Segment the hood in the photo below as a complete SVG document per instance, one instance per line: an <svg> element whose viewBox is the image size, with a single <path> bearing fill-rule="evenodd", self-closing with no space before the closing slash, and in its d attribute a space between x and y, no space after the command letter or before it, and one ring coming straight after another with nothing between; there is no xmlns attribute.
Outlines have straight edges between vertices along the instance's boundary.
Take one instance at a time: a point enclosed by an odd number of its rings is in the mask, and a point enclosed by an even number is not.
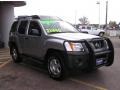
<svg viewBox="0 0 120 90"><path fill-rule="evenodd" d="M59 33L55 34L53 34L49 35L55 38L58 38L67 40L71 40L78 41L76 40L86 39L99 38L99 36L92 35L88 34L80 33Z"/></svg>

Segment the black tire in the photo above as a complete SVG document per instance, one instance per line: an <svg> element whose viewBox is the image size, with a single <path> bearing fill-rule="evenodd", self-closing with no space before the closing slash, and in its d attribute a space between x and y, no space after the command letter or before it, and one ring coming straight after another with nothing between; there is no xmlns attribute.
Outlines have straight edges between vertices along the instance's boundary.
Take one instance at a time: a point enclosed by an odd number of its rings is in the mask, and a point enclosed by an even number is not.
<svg viewBox="0 0 120 90"><path fill-rule="evenodd" d="M65 65L64 61L63 63L63 58L60 53L56 52L54 52L49 54L48 53L47 61L48 61L47 65L48 71L48 75L49 73L50 77L56 80L61 80L65 79L66 75L67 75L67 71Z"/></svg>
<svg viewBox="0 0 120 90"><path fill-rule="evenodd" d="M103 37L104 36L104 32L101 32L100 31L99 36Z"/></svg>
<svg viewBox="0 0 120 90"><path fill-rule="evenodd" d="M14 46L13 45L10 49L10 53L14 62L17 63L18 63L22 62L22 58L20 58L20 55L17 48Z"/></svg>
<svg viewBox="0 0 120 90"><path fill-rule="evenodd" d="M84 32L82 33L88 34L88 32Z"/></svg>

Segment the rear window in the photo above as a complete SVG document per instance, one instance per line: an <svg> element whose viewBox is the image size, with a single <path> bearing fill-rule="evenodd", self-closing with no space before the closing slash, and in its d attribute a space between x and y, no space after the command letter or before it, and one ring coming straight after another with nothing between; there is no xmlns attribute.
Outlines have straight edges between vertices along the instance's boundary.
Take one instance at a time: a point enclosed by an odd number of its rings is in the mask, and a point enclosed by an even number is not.
<svg viewBox="0 0 120 90"><path fill-rule="evenodd" d="M18 21L15 21L12 25L10 32L11 30L11 32L15 32L17 29Z"/></svg>

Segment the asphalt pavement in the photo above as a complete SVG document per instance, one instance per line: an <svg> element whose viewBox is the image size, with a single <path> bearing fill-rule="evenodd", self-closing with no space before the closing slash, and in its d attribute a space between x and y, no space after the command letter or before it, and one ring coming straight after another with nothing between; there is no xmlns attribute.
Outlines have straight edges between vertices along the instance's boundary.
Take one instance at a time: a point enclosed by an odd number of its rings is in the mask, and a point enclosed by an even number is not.
<svg viewBox="0 0 120 90"><path fill-rule="evenodd" d="M0 49L0 90L120 90L120 82L119 84L120 78L120 40L118 37L113 37L109 39L111 39L113 43L115 52L115 60L112 66L108 67L102 67L95 71L90 73L86 73L80 72L76 74L74 74L70 77L65 80L61 81L56 81L50 78L48 75L46 70L42 68L42 65L39 65L34 62L31 63L31 61L24 61L23 63L19 64L17 64L13 63L11 58L9 54L9 50L7 49Z"/></svg>

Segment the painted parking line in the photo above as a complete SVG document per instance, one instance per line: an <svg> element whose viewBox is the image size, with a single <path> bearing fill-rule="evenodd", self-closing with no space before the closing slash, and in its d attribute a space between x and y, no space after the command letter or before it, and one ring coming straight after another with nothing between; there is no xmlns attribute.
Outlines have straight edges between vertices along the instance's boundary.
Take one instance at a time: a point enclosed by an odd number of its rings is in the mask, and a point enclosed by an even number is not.
<svg viewBox="0 0 120 90"><path fill-rule="evenodd" d="M12 58L10 57L3 57L1 58L0 56L0 62L4 62L9 60L10 59Z"/></svg>
<svg viewBox="0 0 120 90"><path fill-rule="evenodd" d="M103 87L92 84L79 80L74 79L70 78L69 80L70 80L77 83L82 84L89 87L99 90L108 90L108 89Z"/></svg>
<svg viewBox="0 0 120 90"><path fill-rule="evenodd" d="M2 68L11 62L11 60L9 60L0 65L0 68Z"/></svg>

